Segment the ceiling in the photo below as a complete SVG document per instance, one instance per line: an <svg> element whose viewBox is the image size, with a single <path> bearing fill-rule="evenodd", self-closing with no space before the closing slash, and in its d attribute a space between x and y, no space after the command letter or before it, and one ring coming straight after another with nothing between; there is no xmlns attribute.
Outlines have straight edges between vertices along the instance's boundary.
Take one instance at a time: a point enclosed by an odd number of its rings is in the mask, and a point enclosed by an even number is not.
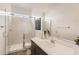
<svg viewBox="0 0 79 59"><path fill-rule="evenodd" d="M79 4L78 3L75 4L75 3L14 3L14 4L12 4L13 6L17 6L17 7L25 8L26 9L28 8L28 9L31 9L32 10L32 13L33 15L38 15L39 16L39 15L42 15L43 12L45 12L46 14L51 14L54 9L56 11L57 10L58 11L66 10L66 9L68 10L68 9L73 10L73 8L75 9L76 8L79 10L78 6L79 7ZM71 9L72 6L72 9ZM38 14L40 14L38 15Z"/></svg>
<svg viewBox="0 0 79 59"><path fill-rule="evenodd" d="M42 6L47 7L45 6L50 7L63 6L70 6L75 5L79 5L79 3L13 3L11 4L17 6L22 7L27 6L32 7L39 6L37 7L41 6L42 8Z"/></svg>

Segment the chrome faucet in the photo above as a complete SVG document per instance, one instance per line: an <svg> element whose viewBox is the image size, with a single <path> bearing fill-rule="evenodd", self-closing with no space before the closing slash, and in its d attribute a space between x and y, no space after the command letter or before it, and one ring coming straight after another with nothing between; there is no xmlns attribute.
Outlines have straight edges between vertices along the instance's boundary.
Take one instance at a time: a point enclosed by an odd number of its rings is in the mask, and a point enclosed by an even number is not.
<svg viewBox="0 0 79 59"><path fill-rule="evenodd" d="M49 30L44 30L44 37L47 38L51 35Z"/></svg>

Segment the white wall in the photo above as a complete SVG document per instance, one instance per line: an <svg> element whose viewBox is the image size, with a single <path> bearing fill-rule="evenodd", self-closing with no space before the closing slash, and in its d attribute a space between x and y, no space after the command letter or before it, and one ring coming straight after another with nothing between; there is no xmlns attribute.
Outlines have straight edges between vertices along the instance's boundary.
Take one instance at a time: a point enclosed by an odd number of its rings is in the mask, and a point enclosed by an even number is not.
<svg viewBox="0 0 79 59"><path fill-rule="evenodd" d="M54 37L54 35L59 37L66 38L70 40L74 40L78 37L76 36L79 36L79 26L78 28L79 22L79 4L59 4L61 5L57 5L56 8L52 10L52 27L51 25L52 30L52 34ZM69 27L71 28L68 28Z"/></svg>

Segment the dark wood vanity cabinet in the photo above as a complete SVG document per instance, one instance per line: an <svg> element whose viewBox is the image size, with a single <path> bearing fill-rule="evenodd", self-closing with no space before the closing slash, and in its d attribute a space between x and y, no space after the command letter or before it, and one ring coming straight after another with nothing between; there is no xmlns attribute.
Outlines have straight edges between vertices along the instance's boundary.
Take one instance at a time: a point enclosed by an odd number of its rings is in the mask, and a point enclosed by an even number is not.
<svg viewBox="0 0 79 59"><path fill-rule="evenodd" d="M47 55L39 46L32 41L31 42L31 51L32 55Z"/></svg>

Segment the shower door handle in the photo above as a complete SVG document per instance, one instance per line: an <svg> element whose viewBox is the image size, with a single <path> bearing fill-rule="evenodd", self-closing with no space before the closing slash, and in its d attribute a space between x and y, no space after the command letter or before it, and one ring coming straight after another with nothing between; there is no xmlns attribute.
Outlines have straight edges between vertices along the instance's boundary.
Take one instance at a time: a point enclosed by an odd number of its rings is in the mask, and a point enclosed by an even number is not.
<svg viewBox="0 0 79 59"><path fill-rule="evenodd" d="M23 32L23 48L25 48L25 34Z"/></svg>

